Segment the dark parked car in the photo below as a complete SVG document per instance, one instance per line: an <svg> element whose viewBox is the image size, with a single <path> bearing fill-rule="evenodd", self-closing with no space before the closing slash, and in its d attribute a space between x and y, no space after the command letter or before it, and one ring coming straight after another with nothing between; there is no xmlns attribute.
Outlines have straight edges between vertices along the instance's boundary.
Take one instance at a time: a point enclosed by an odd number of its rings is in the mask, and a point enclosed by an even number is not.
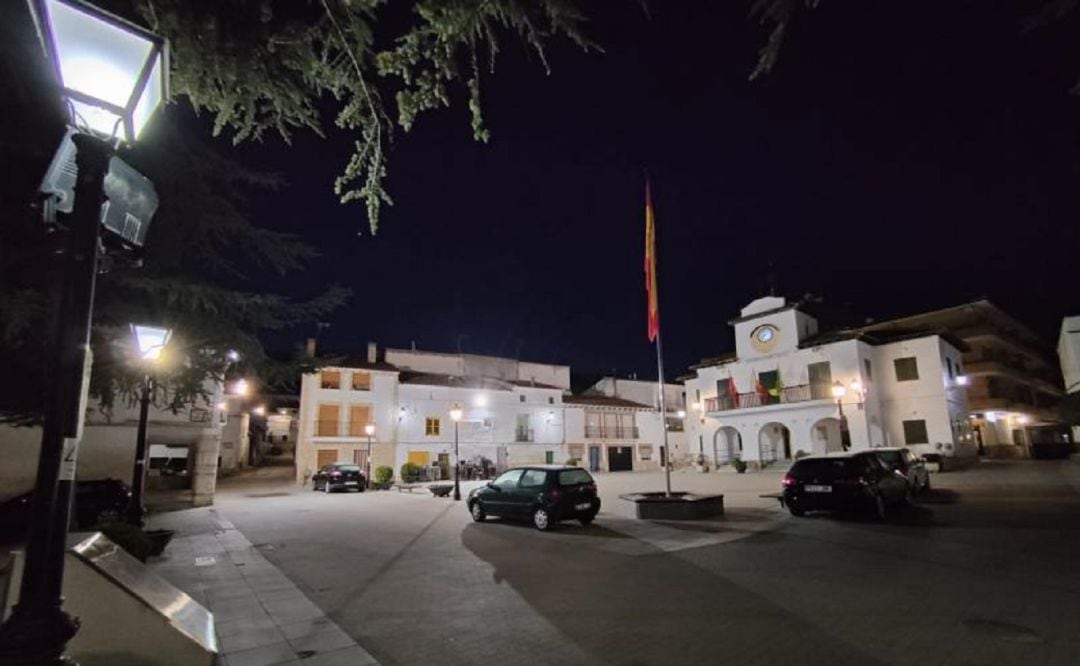
<svg viewBox="0 0 1080 666"><path fill-rule="evenodd" d="M930 482L929 473L922 459L916 456L906 447L887 447L874 449L886 467L898 472L906 477L913 494L920 494L930 490Z"/></svg>
<svg viewBox="0 0 1080 666"><path fill-rule="evenodd" d="M911 494L906 478L886 467L874 451L861 451L805 457L795 462L782 480L784 502L793 516L803 516L807 511L823 510L830 511L869 510L879 518L884 518L890 507L910 502Z"/></svg>
<svg viewBox="0 0 1080 666"><path fill-rule="evenodd" d="M131 496L131 490L121 481L113 479L76 481L71 514L70 525L72 529L86 529L99 525L102 521L103 514L115 514L121 518L125 515ZM0 505L0 541L8 542L24 538L28 530L32 507L33 491L11 499Z"/></svg>
<svg viewBox="0 0 1080 666"><path fill-rule="evenodd" d="M600 508L595 481L585 469L573 466L551 465L535 465L508 470L483 486L474 489L467 498L467 506L474 520L480 522L489 516L528 520L539 530L546 531L559 521L577 518L584 526L592 522Z"/></svg>
<svg viewBox="0 0 1080 666"><path fill-rule="evenodd" d="M337 490L346 490L353 489L363 492L366 486L366 480L357 464L337 462L326 465L315 473L312 478L313 490L322 490L328 493Z"/></svg>

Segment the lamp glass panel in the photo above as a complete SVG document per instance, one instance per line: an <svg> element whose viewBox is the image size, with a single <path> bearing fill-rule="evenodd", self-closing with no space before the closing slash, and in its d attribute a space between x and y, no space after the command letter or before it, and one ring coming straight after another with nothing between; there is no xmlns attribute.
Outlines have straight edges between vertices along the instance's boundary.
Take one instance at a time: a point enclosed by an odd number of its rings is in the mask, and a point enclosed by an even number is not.
<svg viewBox="0 0 1080 666"><path fill-rule="evenodd" d="M145 38L75 7L56 0L45 0L51 28L50 36L58 59L58 66L64 87L121 107L126 107L137 84L139 75L152 49L152 43Z"/></svg>
<svg viewBox="0 0 1080 666"><path fill-rule="evenodd" d="M145 126L163 100L163 84L164 80L162 70L163 59L159 51L155 57L149 78L135 107L132 117L134 135L131 140L137 139Z"/></svg>
<svg viewBox="0 0 1080 666"><path fill-rule="evenodd" d="M160 356L162 350L167 343L171 332L167 329L147 326L136 325L134 328L137 346L141 357L147 359L154 359Z"/></svg>
<svg viewBox="0 0 1080 666"><path fill-rule="evenodd" d="M94 132L108 136L124 136L124 129L120 116L106 109L71 99L70 101L74 112L73 124L79 127L86 127Z"/></svg>

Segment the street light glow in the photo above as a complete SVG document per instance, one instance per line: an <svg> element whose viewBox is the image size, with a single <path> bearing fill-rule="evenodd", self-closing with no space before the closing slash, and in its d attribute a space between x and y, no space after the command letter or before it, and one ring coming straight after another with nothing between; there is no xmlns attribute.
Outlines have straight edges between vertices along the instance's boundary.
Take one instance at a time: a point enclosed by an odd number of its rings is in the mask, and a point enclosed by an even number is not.
<svg viewBox="0 0 1080 666"><path fill-rule="evenodd" d="M474 399L475 406L480 407L486 407L488 403L487 395L482 394L478 394Z"/></svg>
<svg viewBox="0 0 1080 666"><path fill-rule="evenodd" d="M365 434L369 437L373 436L375 432L375 425L372 423L367 423L364 427Z"/></svg>
<svg viewBox="0 0 1080 666"><path fill-rule="evenodd" d="M957 385L962 386L966 386L969 384L969 380L968 376L964 375L957 375L955 379Z"/></svg>
<svg viewBox="0 0 1080 666"><path fill-rule="evenodd" d="M846 389L839 381L835 381L832 388L832 393L833 397L839 399L843 397L846 393Z"/></svg>
<svg viewBox="0 0 1080 666"><path fill-rule="evenodd" d="M266 413L266 407L261 405L256 407L252 410L254 415L260 416L264 416Z"/></svg>
<svg viewBox="0 0 1080 666"><path fill-rule="evenodd" d="M678 410L677 413L677 417L681 419L685 418L687 414L685 410Z"/></svg>
<svg viewBox="0 0 1080 666"><path fill-rule="evenodd" d="M458 405L454 405L449 412L450 417L454 422L458 422L462 419L463 415L463 409Z"/></svg>
<svg viewBox="0 0 1080 666"><path fill-rule="evenodd" d="M861 395L863 388L861 382L858 380L853 380L850 384L850 389L853 393Z"/></svg>
<svg viewBox="0 0 1080 666"><path fill-rule="evenodd" d="M134 337L139 358L146 361L155 361L159 360L166 345L171 337L172 331L166 328L132 324L131 329Z"/></svg>
<svg viewBox="0 0 1080 666"><path fill-rule="evenodd" d="M35 4L35 15L45 47L73 116L73 124L107 137L119 136L127 142L134 142L154 112L168 96L167 45L161 37L96 7L74 0L44 0Z"/></svg>
<svg viewBox="0 0 1080 666"><path fill-rule="evenodd" d="M249 384L246 379L241 379L233 384L232 394L242 396L248 395L250 388Z"/></svg>

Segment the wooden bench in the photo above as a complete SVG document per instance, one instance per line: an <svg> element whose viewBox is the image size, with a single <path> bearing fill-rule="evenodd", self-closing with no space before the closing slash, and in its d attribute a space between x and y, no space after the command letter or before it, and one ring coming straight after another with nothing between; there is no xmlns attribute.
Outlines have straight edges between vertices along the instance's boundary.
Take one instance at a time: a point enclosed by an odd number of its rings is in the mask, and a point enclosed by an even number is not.
<svg viewBox="0 0 1080 666"><path fill-rule="evenodd" d="M424 487L424 484L417 482L412 483L398 483L393 486L400 492L404 490L411 492L415 489Z"/></svg>

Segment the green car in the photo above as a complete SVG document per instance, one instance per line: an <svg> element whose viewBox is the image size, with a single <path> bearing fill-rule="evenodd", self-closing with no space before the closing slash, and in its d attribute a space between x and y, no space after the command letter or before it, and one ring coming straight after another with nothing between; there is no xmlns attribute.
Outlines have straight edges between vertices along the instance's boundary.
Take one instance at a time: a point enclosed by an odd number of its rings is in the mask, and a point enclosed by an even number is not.
<svg viewBox="0 0 1080 666"><path fill-rule="evenodd" d="M530 521L538 530L547 531L558 521L577 519L584 525L591 523L600 509L600 503L595 482L587 470L574 466L552 465L535 465L510 469L485 485L472 490L467 499L467 507L475 521L482 522L489 516Z"/></svg>

